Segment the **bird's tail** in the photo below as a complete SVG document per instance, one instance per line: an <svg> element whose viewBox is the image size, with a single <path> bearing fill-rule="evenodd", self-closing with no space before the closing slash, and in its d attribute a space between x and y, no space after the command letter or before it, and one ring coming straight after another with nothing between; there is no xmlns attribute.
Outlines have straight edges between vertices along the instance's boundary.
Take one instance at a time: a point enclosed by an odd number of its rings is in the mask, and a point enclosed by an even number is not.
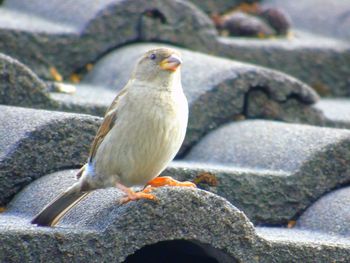
<svg viewBox="0 0 350 263"><path fill-rule="evenodd" d="M31 223L36 224L40 226L54 226L72 207L84 198L90 193L88 192L84 192L77 190L76 184L71 187L62 193L46 206L44 207L42 211L37 214L32 220Z"/></svg>
<svg viewBox="0 0 350 263"><path fill-rule="evenodd" d="M73 206L79 202L88 195L89 192L82 191L82 187L78 181L58 196L41 210L31 221L32 224L36 224L40 226L54 226ZM84 165L78 172L76 176L78 178L80 178L86 169L86 165Z"/></svg>

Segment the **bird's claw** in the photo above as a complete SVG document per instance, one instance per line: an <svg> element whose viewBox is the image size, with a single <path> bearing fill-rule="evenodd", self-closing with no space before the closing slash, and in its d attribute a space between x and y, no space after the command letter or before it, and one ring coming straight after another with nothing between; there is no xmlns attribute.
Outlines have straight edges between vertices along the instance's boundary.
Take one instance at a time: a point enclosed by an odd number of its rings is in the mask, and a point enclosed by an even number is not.
<svg viewBox="0 0 350 263"><path fill-rule="evenodd" d="M157 198L153 195L148 193L148 192L140 191L142 192L137 192L128 194L127 196L120 199L120 204L124 204L129 202L131 201L135 201L141 199L146 199L154 201L157 201Z"/></svg>
<svg viewBox="0 0 350 263"><path fill-rule="evenodd" d="M187 187L191 187L196 188L196 185L193 183L188 181L184 182L181 182L174 179L168 176L163 176L165 177L157 177L152 180L148 182L144 190L145 190L150 187L152 188L164 186L172 186Z"/></svg>

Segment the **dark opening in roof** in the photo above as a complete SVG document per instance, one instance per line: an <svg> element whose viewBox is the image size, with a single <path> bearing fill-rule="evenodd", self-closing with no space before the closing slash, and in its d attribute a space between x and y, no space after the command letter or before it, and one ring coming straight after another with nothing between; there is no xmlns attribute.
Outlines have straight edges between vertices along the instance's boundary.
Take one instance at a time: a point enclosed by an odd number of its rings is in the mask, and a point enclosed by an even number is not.
<svg viewBox="0 0 350 263"><path fill-rule="evenodd" d="M197 263L233 263L238 261L218 249L212 247L195 241L181 240L173 240L171 241L163 241L152 245L148 245L143 247L137 251L132 255L128 256L125 263L136 263L140 262L165 263L163 262L172 263Z"/></svg>

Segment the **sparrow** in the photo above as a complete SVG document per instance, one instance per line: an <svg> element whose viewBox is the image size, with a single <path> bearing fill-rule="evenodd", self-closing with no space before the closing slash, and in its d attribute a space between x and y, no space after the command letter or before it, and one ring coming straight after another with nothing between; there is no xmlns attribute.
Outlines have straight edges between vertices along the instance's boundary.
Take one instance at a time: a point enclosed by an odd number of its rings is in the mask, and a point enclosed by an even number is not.
<svg viewBox="0 0 350 263"><path fill-rule="evenodd" d="M32 219L31 223L41 226L54 226L69 210L83 199L93 190L110 187L116 187L127 195L120 200L122 204L131 201L142 199L157 200L151 192L155 187L166 186L173 186L196 187L192 182L180 182L168 177L158 177L177 153L185 137L188 119L188 104L182 88L180 68L182 61L179 53L169 48L157 48L147 52L141 57L125 87L120 91L107 110L102 123L98 130L91 147L87 162L76 174L77 181L46 206ZM129 188L133 186L144 186L143 190L136 192Z"/></svg>

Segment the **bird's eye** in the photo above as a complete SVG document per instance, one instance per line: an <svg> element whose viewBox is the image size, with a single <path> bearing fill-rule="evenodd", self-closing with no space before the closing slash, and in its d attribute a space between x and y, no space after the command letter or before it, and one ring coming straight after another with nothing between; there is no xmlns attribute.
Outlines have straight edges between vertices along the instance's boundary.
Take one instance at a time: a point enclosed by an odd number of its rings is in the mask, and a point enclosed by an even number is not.
<svg viewBox="0 0 350 263"><path fill-rule="evenodd" d="M156 59L156 55L155 54L151 54L150 57L151 60L155 60Z"/></svg>

